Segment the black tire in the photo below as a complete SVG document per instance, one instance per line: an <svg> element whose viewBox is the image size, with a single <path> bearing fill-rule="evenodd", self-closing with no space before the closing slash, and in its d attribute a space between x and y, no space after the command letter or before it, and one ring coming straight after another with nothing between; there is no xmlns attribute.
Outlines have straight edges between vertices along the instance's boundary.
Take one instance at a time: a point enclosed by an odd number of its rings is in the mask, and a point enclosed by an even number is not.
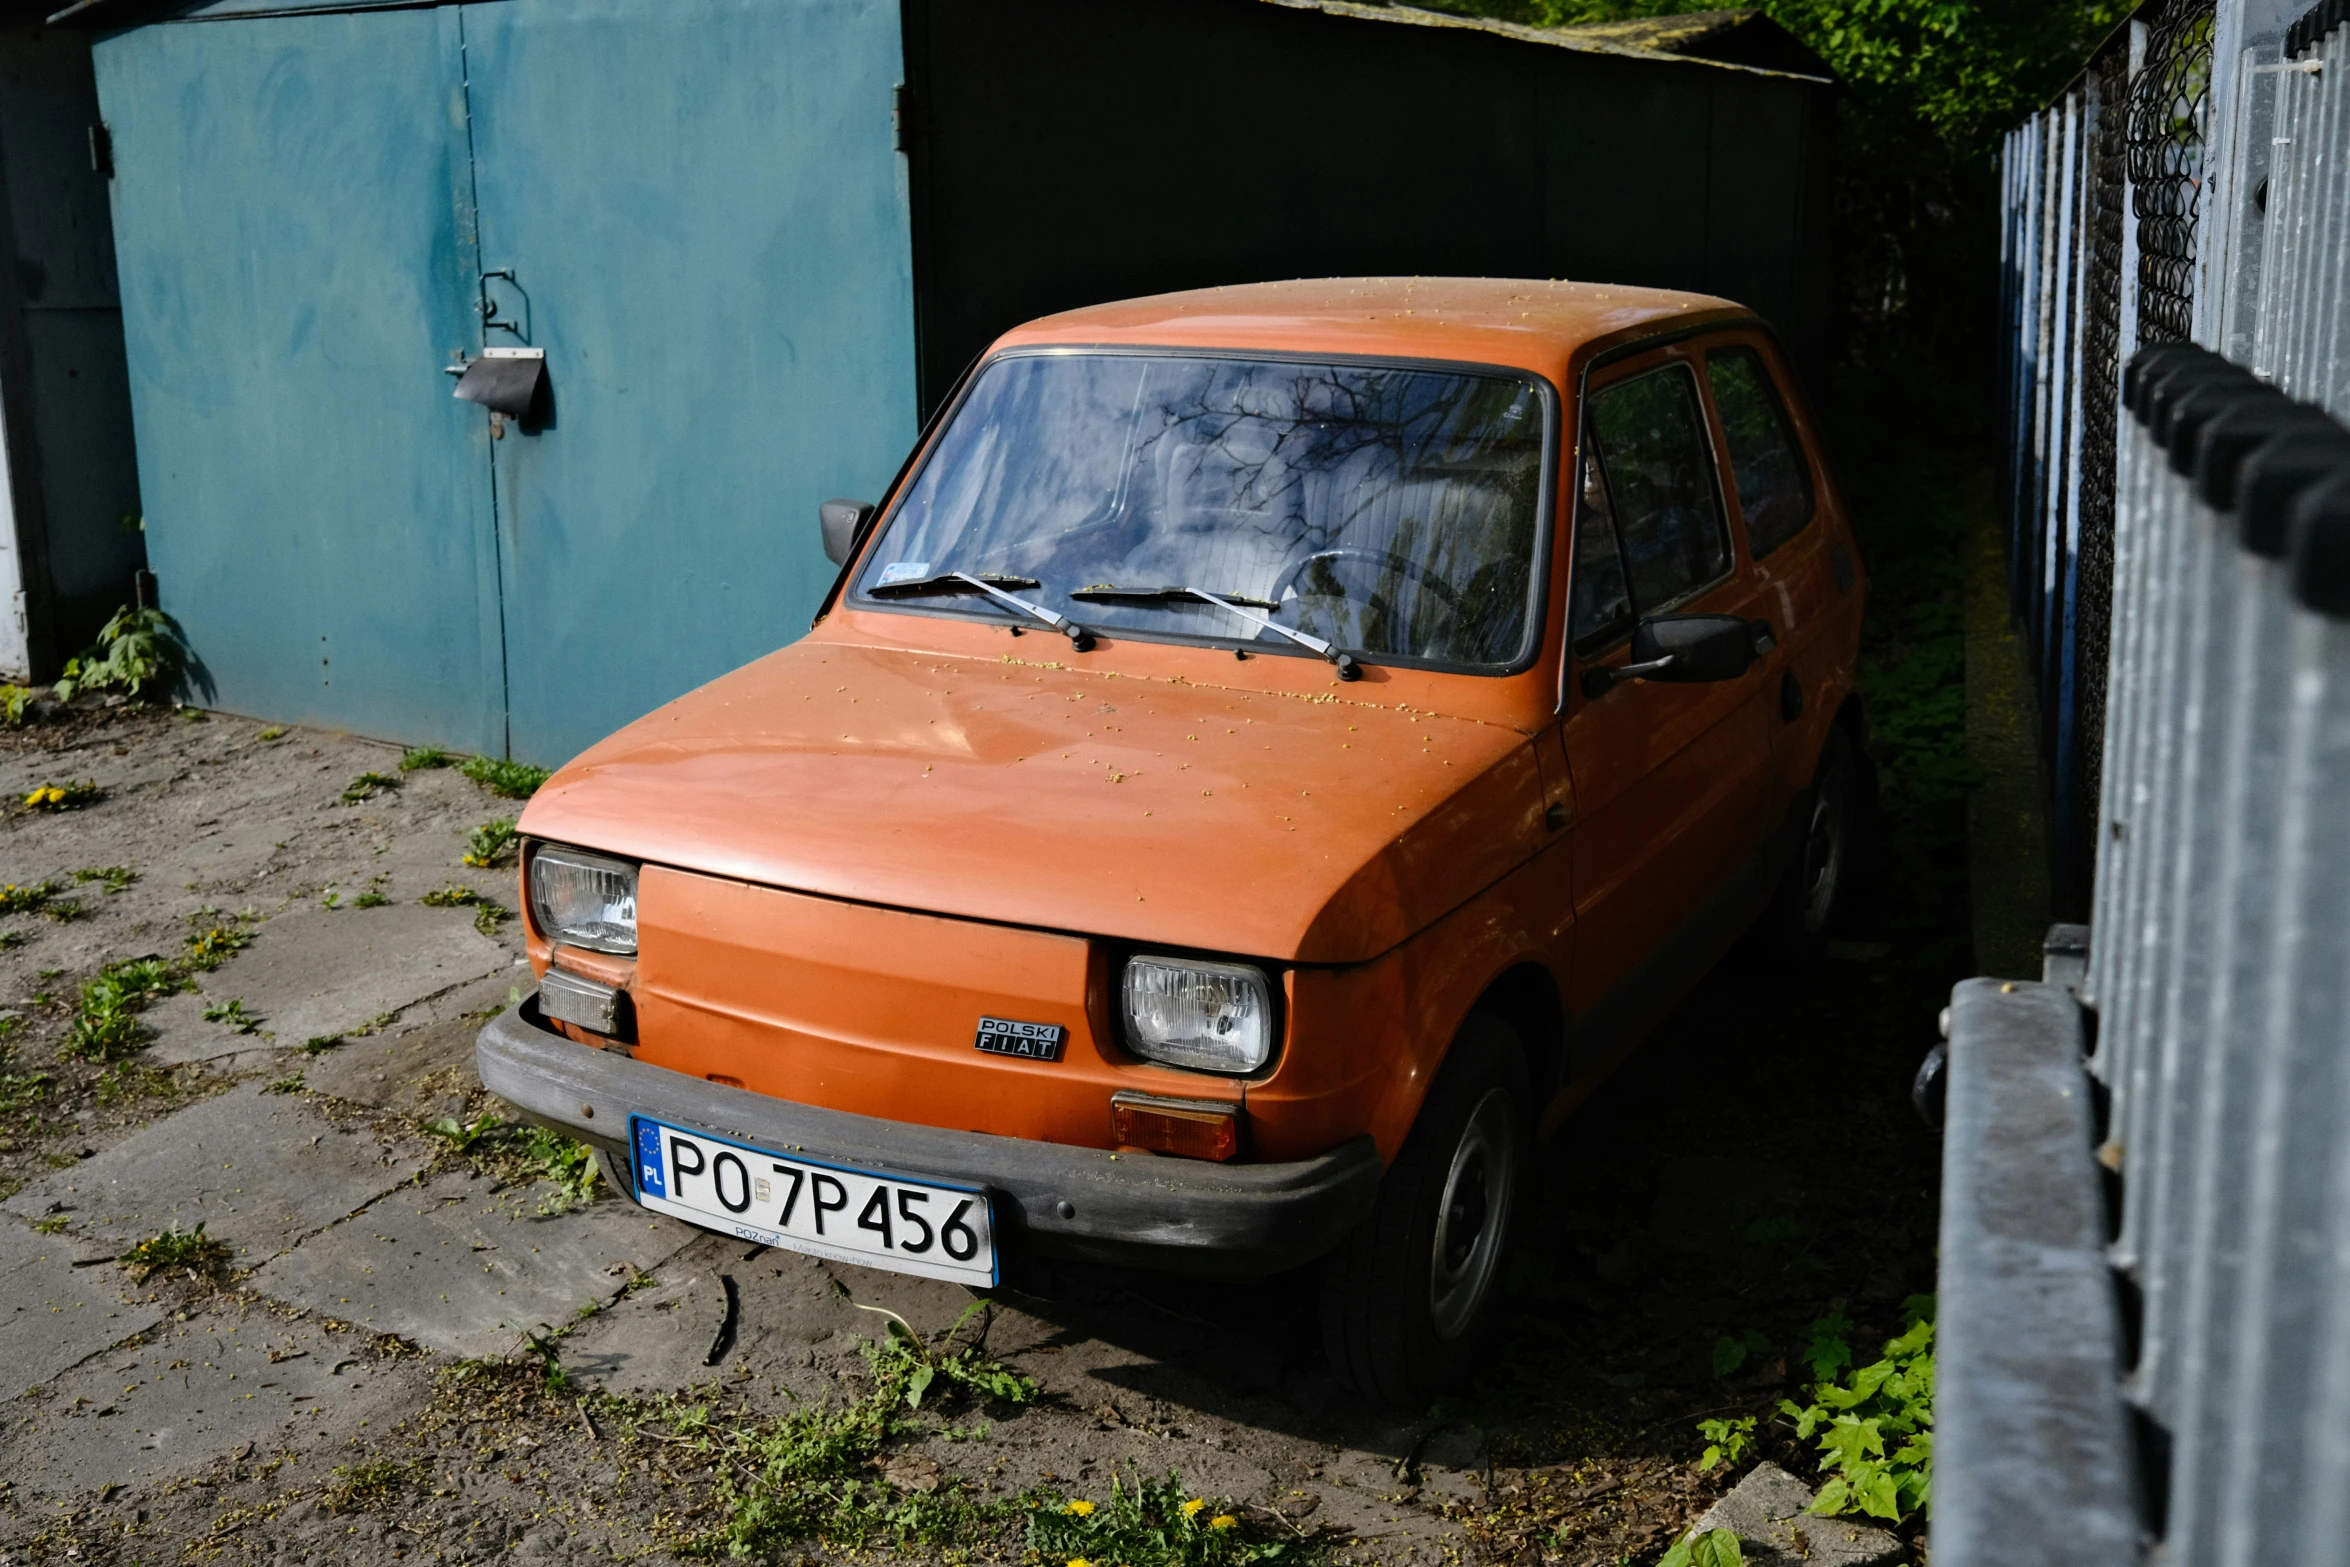
<svg viewBox="0 0 2350 1567"><path fill-rule="evenodd" d="M1796 966L1808 966L1824 955L1830 936L1854 903L1867 855L1870 795L1855 749L1841 726L1831 726L1809 789L1797 802L1795 813L1796 846L1766 918L1778 959Z"/></svg>
<svg viewBox="0 0 2350 1567"><path fill-rule="evenodd" d="M1531 1144L1528 1077L1524 1051L1513 1028L1481 1013L1466 1021L1399 1154L1384 1178L1374 1212L1322 1265L1320 1311L1326 1354L1339 1377L1364 1395L1415 1411L1467 1380L1491 1352L1501 1316L1503 1267L1523 1194Z"/></svg>

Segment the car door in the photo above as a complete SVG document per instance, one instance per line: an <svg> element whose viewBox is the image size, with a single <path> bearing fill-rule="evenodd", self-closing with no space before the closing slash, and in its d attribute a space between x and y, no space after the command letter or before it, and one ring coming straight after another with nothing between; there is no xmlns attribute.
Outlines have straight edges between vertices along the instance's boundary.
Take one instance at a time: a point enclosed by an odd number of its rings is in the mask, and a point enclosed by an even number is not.
<svg viewBox="0 0 2350 1567"><path fill-rule="evenodd" d="M1748 330L1706 339L1701 348L1737 522L1737 535L1751 562L1759 594L1779 645L1773 679L1777 718L1771 726L1780 752L1778 791L1783 802L1808 787L1820 737L1832 716L1818 700L1823 691L1848 685L1850 638L1833 634L1853 609L1859 571L1825 481L1795 416L1798 407L1775 344L1759 331Z"/></svg>
<svg viewBox="0 0 2350 1567"><path fill-rule="evenodd" d="M1696 352L1677 344L1594 374L1583 406L1570 582L1570 649L1560 741L1576 804L1571 851L1576 923L1570 983L1578 1069L1596 1065L1666 1008L1750 918L1768 885L1757 863L1768 832L1771 790L1768 659L1733 680L1684 684L1625 679L1594 695L1583 688L1586 670L1624 662L1631 631L1642 617L1671 613L1721 613L1755 619L1764 607L1749 562L1731 534Z"/></svg>

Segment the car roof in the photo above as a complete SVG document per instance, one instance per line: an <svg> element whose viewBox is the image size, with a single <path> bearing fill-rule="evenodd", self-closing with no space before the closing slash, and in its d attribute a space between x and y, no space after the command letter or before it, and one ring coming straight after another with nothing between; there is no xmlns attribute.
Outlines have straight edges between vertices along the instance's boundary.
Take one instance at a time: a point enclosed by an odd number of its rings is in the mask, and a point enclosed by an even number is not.
<svg viewBox="0 0 2350 1567"><path fill-rule="evenodd" d="M1003 335L996 347L1073 346L1224 348L1290 353L1322 353L1496 364L1533 371L1563 386L1576 361L1606 347L1680 329L1753 320L1751 312L1727 300L1701 294L1614 284L1548 280L1421 277L1367 277L1297 280L1225 286L1112 302L1040 318Z"/></svg>

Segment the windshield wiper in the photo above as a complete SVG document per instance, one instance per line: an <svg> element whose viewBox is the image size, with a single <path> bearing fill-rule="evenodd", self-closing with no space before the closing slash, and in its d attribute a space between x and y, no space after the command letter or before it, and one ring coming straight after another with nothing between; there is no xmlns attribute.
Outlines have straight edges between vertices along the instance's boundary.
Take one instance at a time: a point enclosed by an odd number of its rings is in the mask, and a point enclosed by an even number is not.
<svg viewBox="0 0 2350 1567"><path fill-rule="evenodd" d="M1077 652L1089 651L1095 643L1091 630L1057 613L1002 590L1009 587L1034 588L1042 586L1036 579L992 573L976 574L954 571L917 579L878 584L866 590L869 597L884 598L979 592L1010 606L1068 636Z"/></svg>
<svg viewBox="0 0 2350 1567"><path fill-rule="evenodd" d="M1105 584L1072 591L1068 596L1073 600L1098 602L1146 603L1185 600L1204 602L1275 633L1333 663L1341 680L1360 679L1359 663L1352 654L1342 652L1326 640L1281 625L1241 606L1252 605L1270 610L1278 607L1267 601L1234 594L1219 595L1194 586L1174 585L1145 589L1125 589Z"/></svg>

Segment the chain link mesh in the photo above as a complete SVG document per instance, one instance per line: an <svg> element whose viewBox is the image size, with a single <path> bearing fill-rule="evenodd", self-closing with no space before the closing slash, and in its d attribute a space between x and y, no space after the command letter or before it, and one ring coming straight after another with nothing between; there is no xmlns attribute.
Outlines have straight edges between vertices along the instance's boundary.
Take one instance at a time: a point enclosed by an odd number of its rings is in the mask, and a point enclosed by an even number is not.
<svg viewBox="0 0 2350 1567"><path fill-rule="evenodd" d="M2168 0L2149 17L2146 56L2129 94L2127 159L2139 229L2139 343L2189 340L2192 328L2196 242L2212 72L2214 0Z"/></svg>
<svg viewBox="0 0 2350 1567"><path fill-rule="evenodd" d="M2096 862L2109 648L2116 490L2116 455L2126 188L2129 147L2129 54L2125 34L2092 63L2088 86L2094 115L2087 217L2089 225L2083 332L2083 431L2076 599L2076 693L2073 731L2079 748L2074 866L2085 884ZM2084 884L2079 902L2086 907L2090 891Z"/></svg>

